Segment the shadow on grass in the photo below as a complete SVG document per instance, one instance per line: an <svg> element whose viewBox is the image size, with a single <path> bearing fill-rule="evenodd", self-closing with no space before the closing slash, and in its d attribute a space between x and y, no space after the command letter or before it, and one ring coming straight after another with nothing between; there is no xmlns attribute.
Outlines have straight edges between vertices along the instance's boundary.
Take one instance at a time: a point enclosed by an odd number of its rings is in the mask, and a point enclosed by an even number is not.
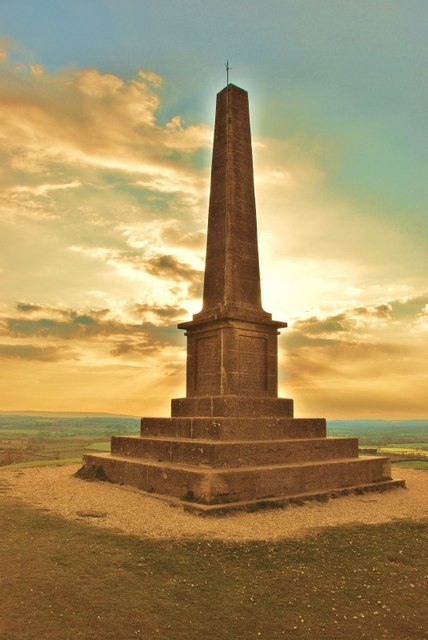
<svg viewBox="0 0 428 640"><path fill-rule="evenodd" d="M386 525L331 528L309 538L276 542L225 543L207 539L161 540L143 539L64 519L0 494L0 548L2 563L0 586L0 636L2 640L71 639L129 640L133 638L180 640L198 638L209 640L268 638L359 640L363 639L422 640L426 637L427 590L425 584L428 555L428 522L399 521Z"/></svg>

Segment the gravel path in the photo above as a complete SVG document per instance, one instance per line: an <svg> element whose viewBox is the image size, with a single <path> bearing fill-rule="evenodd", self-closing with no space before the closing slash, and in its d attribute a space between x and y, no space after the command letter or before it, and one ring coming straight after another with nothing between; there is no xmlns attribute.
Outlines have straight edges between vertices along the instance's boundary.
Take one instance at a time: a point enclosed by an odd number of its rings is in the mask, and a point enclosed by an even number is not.
<svg viewBox="0 0 428 640"><path fill-rule="evenodd" d="M185 512L178 506L173 506L151 496L146 495L133 488L101 482L89 482L72 477L80 464L60 467L33 468L16 470L0 469L0 482L5 483L4 492L12 496L20 498L32 505L73 520L88 522L92 525L118 529L123 532L151 538L205 537L231 541L270 540L314 534L324 527L354 523L376 524L403 518L418 520L428 517L428 472L409 469L393 468L394 478L403 478L406 482L406 489L398 488L382 493L371 493L342 497L325 503L309 502L301 506L290 506L283 509L265 510L252 513L238 512L221 517L203 517Z"/></svg>

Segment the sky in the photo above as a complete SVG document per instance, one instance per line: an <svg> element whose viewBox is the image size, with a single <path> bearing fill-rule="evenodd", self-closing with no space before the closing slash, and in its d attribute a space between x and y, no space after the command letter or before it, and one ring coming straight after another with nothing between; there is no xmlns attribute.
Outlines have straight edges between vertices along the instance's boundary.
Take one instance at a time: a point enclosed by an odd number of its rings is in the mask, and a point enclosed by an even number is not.
<svg viewBox="0 0 428 640"><path fill-rule="evenodd" d="M249 92L253 144L263 306L275 319L289 322L279 341L279 395L294 398L297 417L358 418L428 418L428 175L427 113L428 7L426 0L230 0L90 0L1 0L0 15L0 410L101 411L150 416L169 415L170 398L185 396L185 336L175 326L200 310L204 263L215 96L226 85L225 62L229 60L231 81Z"/></svg>

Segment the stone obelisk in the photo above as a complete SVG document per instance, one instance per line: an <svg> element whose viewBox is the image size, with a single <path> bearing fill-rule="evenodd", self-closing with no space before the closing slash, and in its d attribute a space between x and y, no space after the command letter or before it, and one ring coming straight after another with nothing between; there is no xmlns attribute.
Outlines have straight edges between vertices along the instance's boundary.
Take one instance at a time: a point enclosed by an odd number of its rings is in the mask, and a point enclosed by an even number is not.
<svg viewBox="0 0 428 640"><path fill-rule="evenodd" d="M228 414L266 414L267 400L276 398L274 412L286 410L292 416L291 400L277 402L277 329L288 326L283 322L273 321L271 315L262 309L261 296L256 213L248 99L248 93L230 83L217 97L216 116L212 165L205 274L202 311L194 316L192 321L180 324L179 328L185 329L187 337L187 359L186 400L173 402L173 415L177 411L182 415L200 415L207 402L220 404ZM267 399L260 404L260 398Z"/></svg>
<svg viewBox="0 0 428 640"><path fill-rule="evenodd" d="M113 436L111 454L85 454L82 474L101 476L111 481L131 485L169 500L178 501L186 508L201 513L217 513L232 509L274 505L321 496L338 495L355 490L379 490L404 484L391 479L389 459L382 457L359 458L357 438L326 438L326 420L321 418L305 419L293 417L293 401L277 396L277 335L287 323L275 321L262 309L257 238L257 228L248 101L247 92L229 83L217 96L205 273L202 310L178 327L186 331L187 347L186 397L171 400L171 418L142 418L140 436Z"/></svg>

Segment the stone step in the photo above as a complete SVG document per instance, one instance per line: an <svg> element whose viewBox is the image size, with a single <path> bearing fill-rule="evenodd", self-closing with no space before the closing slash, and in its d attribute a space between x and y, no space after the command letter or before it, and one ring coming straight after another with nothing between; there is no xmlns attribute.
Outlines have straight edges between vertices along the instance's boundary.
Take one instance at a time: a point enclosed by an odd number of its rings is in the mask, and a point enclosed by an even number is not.
<svg viewBox="0 0 428 640"><path fill-rule="evenodd" d="M405 487L405 481L400 479L389 479L378 482L355 485L344 488L339 487L332 489L321 491L316 491L256 500L248 500L233 502L225 504L211 504L209 505L181 500L177 500L173 503L181 505L185 511L197 514L202 516L219 515L223 515L235 511L248 511L253 512L261 509L274 508L280 508L292 505L301 505L309 501L327 502L331 499L335 499L344 496L373 492L382 492L393 489ZM167 497L156 495L157 498L171 502Z"/></svg>
<svg viewBox="0 0 428 640"><path fill-rule="evenodd" d="M275 397L230 395L232 396L199 396L180 398L171 400L171 415L174 417L225 417L229 416L254 417L276 417L293 418L293 400Z"/></svg>
<svg viewBox="0 0 428 640"><path fill-rule="evenodd" d="M175 463L157 462L102 453L84 454L86 471L99 477L100 473L109 481L133 486L145 491L181 499L187 502L205 504L223 504L246 501L262 500L282 496L302 495L370 484L391 480L390 464L389 459L384 457L348 458L325 461L218 469L182 465Z"/></svg>
<svg viewBox="0 0 428 640"><path fill-rule="evenodd" d="M304 419L306 418L262 417L251 418L247 417L187 417L157 418L149 417L141 419L141 435L153 437L171 437L216 440L270 440L294 438L311 438L326 437L326 420L322 418Z"/></svg>
<svg viewBox="0 0 428 640"><path fill-rule="evenodd" d="M267 465L296 462L315 461L340 458L358 458L358 438L315 438L309 439L258 441L220 441L198 440L178 438L161 438L130 436L113 436L111 442L112 453L119 456L134 457L161 462L170 462L200 466L221 467L234 467Z"/></svg>

